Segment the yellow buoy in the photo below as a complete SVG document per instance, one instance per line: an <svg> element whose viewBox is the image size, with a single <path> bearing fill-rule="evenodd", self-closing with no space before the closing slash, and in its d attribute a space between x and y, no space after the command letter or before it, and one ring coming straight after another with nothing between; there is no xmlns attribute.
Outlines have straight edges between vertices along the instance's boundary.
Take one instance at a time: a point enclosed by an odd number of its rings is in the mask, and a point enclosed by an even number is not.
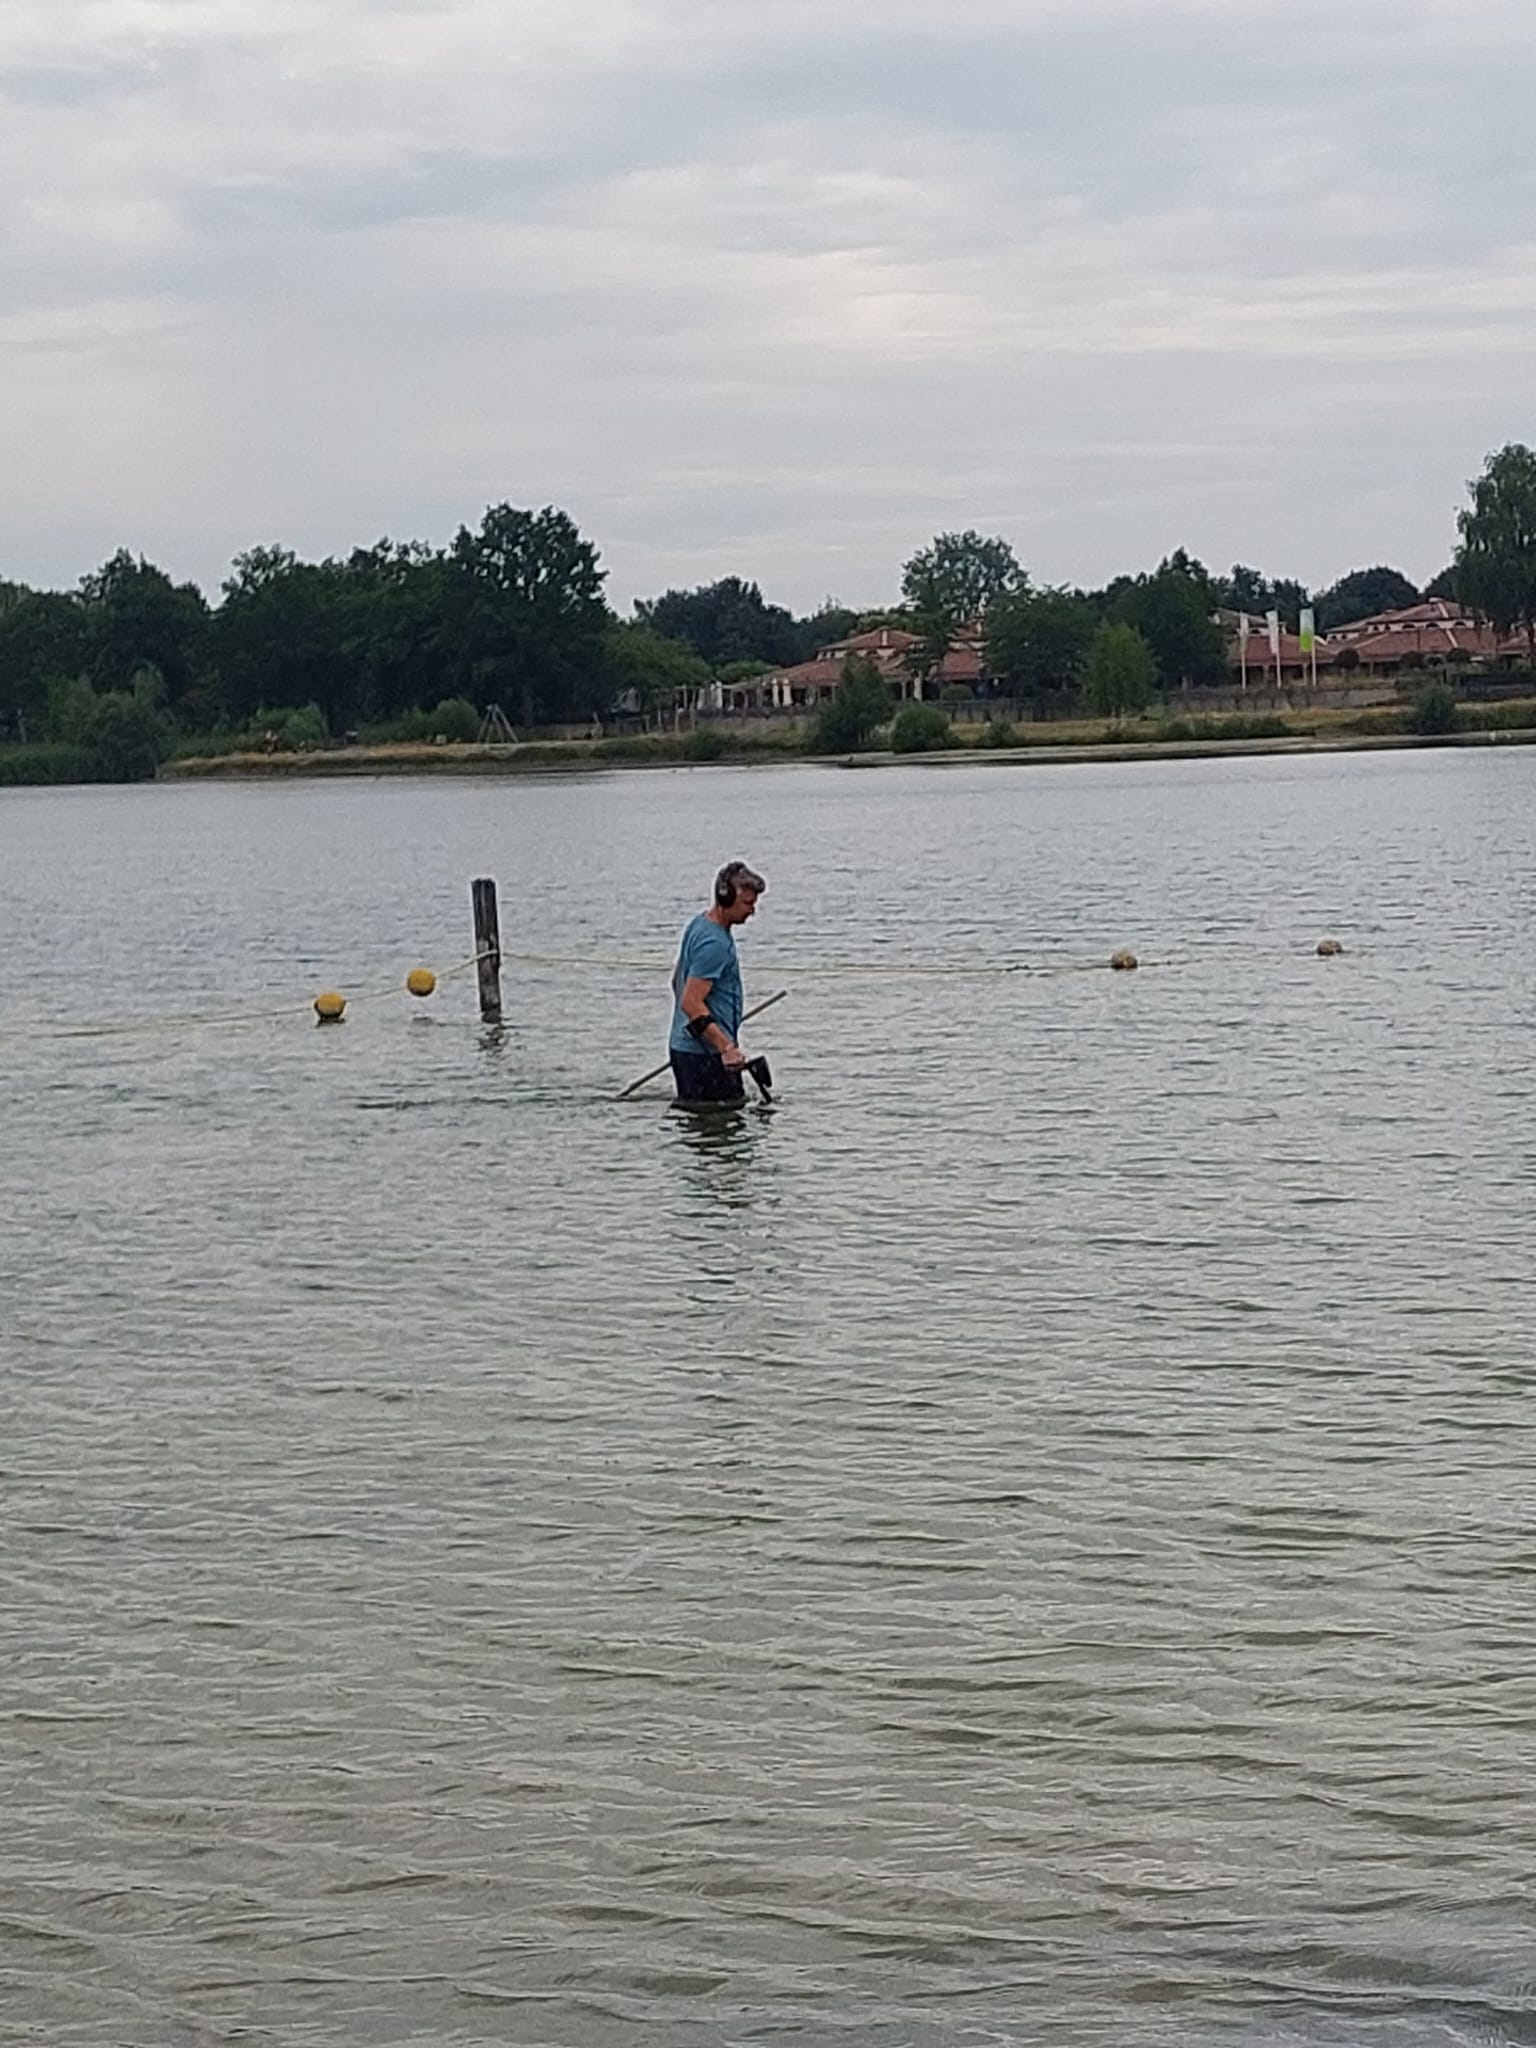
<svg viewBox="0 0 1536 2048"><path fill-rule="evenodd" d="M342 1021L346 1006L346 998L337 991L325 991L314 998L314 1009L319 1020L323 1023Z"/></svg>
<svg viewBox="0 0 1536 2048"><path fill-rule="evenodd" d="M424 998L430 996L436 988L436 977L432 970L422 967L416 967L409 972L406 979L406 987L413 996Z"/></svg>
<svg viewBox="0 0 1536 2048"><path fill-rule="evenodd" d="M1317 955L1324 957L1332 957L1340 955L1344 952L1343 944L1335 938L1328 937L1321 940L1316 947Z"/></svg>
<svg viewBox="0 0 1536 2048"><path fill-rule="evenodd" d="M1133 952L1127 949L1122 949L1115 952L1111 957L1109 964L1112 969L1118 971L1135 970L1139 964L1137 957Z"/></svg>

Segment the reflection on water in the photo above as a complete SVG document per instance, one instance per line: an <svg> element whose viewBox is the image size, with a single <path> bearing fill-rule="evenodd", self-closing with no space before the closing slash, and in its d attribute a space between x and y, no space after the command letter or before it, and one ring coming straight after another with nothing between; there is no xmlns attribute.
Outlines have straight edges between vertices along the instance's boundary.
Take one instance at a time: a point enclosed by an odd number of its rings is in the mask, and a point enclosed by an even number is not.
<svg viewBox="0 0 1536 2048"><path fill-rule="evenodd" d="M853 2048L1029 2043L1459 2048L1536 2040L1528 1953L1533 1455L1529 1085L1536 754L843 775L713 772L546 783L20 792L0 796L8 1092L0 1172L0 1803L0 2040L95 2048L193 2043L846 2043ZM752 1040L773 1059L781 1102L700 1116L617 1091L663 1052L675 935L713 869L677 853L681 788L692 844L750 856L773 886L742 945L749 992L791 987ZM374 990L467 950L470 876L502 878L504 944L566 965L507 974L505 1025L481 1026L471 984L352 1006L341 1030L306 1027L313 989ZM177 1015L286 1004L293 1019L188 1034ZM145 1030L87 1041L39 1032L106 1011ZM1128 944L1138 975L989 970L1099 962Z"/></svg>
<svg viewBox="0 0 1536 2048"><path fill-rule="evenodd" d="M697 1183L716 1200L734 1207L749 1207L755 1191L755 1181L764 1169L764 1148L776 1109L768 1104L685 1106L674 1103L667 1115L681 1153L698 1168Z"/></svg>

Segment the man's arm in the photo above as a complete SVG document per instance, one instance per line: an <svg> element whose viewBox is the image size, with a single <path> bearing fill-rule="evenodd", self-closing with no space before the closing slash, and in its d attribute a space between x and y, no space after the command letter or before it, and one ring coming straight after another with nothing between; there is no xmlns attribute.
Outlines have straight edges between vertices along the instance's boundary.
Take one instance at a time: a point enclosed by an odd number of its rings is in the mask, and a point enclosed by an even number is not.
<svg viewBox="0 0 1536 2048"><path fill-rule="evenodd" d="M726 1068L738 1068L745 1063L746 1056L718 1023L711 1019L702 1031L693 1034L700 1045L719 1054ZM708 1017L708 997L713 985L712 979L691 977L685 982L680 999L680 1007L691 1026L696 1020Z"/></svg>

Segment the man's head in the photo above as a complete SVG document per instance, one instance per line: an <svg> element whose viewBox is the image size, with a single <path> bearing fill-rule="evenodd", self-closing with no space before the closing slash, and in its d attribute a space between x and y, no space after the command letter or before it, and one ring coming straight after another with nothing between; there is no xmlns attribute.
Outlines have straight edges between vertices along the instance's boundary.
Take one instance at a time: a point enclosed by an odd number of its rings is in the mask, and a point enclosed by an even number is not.
<svg viewBox="0 0 1536 2048"><path fill-rule="evenodd" d="M728 862L717 874L714 887L714 907L717 920L726 926L745 922L754 912L758 898L766 889L766 881L742 860Z"/></svg>

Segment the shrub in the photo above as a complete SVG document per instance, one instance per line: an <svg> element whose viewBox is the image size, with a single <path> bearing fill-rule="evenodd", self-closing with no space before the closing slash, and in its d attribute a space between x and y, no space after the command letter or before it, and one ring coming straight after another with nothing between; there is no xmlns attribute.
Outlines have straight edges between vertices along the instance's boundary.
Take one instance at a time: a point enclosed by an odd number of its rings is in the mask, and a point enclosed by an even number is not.
<svg viewBox="0 0 1536 2048"><path fill-rule="evenodd" d="M427 730L424 736L430 739L464 744L473 743L479 736L481 719L473 704L461 696L454 696L440 701L425 717Z"/></svg>
<svg viewBox="0 0 1536 2048"><path fill-rule="evenodd" d="M1234 714L1206 721L1199 736L1214 739L1247 740L1290 737L1299 729L1286 723L1286 719L1274 714Z"/></svg>
<svg viewBox="0 0 1536 2048"><path fill-rule="evenodd" d="M0 747L0 787L51 785L88 782L98 779L93 773L94 759L88 748L65 743L43 743Z"/></svg>
<svg viewBox="0 0 1536 2048"><path fill-rule="evenodd" d="M1150 701L1157 676L1156 662L1146 641L1136 629L1122 622L1107 622L1098 628L1090 645L1084 672L1084 696L1096 714L1120 720L1140 713Z"/></svg>
<svg viewBox="0 0 1536 2048"><path fill-rule="evenodd" d="M324 713L315 702L286 712L282 727L282 739L287 748L297 751L326 747L330 737L328 723Z"/></svg>
<svg viewBox="0 0 1536 2048"><path fill-rule="evenodd" d="M87 779L108 782L129 782L152 779L171 748L168 723L151 702L116 691L98 696L92 706L84 738L94 771Z"/></svg>
<svg viewBox="0 0 1536 2048"><path fill-rule="evenodd" d="M895 753L910 753L941 750L954 744L949 718L934 704L913 702L904 705L895 717L891 732L891 746Z"/></svg>
<svg viewBox="0 0 1536 2048"><path fill-rule="evenodd" d="M125 783L152 779L171 749L169 724L152 703L120 691L94 694L70 692L65 722L71 729L69 735L48 743L0 748L0 786L81 783Z"/></svg>
<svg viewBox="0 0 1536 2048"><path fill-rule="evenodd" d="M940 693L941 702L957 703L973 701L975 693L970 685L956 682L944 685Z"/></svg>
<svg viewBox="0 0 1536 2048"><path fill-rule="evenodd" d="M1005 719L988 719L977 741L979 747L998 749L1014 747L1024 743L1011 722Z"/></svg>
<svg viewBox="0 0 1536 2048"><path fill-rule="evenodd" d="M1458 705L1457 727L1476 730L1524 730L1536 726L1536 700L1503 700L1471 707Z"/></svg>
<svg viewBox="0 0 1536 2048"><path fill-rule="evenodd" d="M679 750L682 758L687 761L708 763L720 759L724 752L724 741L719 733L710 728L699 728L689 733L682 739Z"/></svg>
<svg viewBox="0 0 1536 2048"><path fill-rule="evenodd" d="M245 744L249 751L295 751L325 747L329 742L329 729L324 713L317 704L311 703L301 707L258 708L252 716L246 729Z"/></svg>
<svg viewBox="0 0 1536 2048"><path fill-rule="evenodd" d="M238 752L248 747L248 736L244 728L222 723L195 731L181 730L174 741L173 752L178 759L213 758Z"/></svg>
<svg viewBox="0 0 1536 2048"><path fill-rule="evenodd" d="M96 698L88 680L82 676L54 678L46 687L44 724L47 738L55 743L82 745L88 743Z"/></svg>
<svg viewBox="0 0 1536 2048"><path fill-rule="evenodd" d="M865 747L876 730L890 718L892 707L891 689L872 662L854 656L845 662L837 695L818 712L807 734L807 749L813 753L844 753Z"/></svg>
<svg viewBox="0 0 1536 2048"><path fill-rule="evenodd" d="M1409 710L1406 723L1409 731L1426 736L1437 736L1452 733L1459 723L1457 702L1451 686L1442 679L1427 683L1418 691Z"/></svg>

